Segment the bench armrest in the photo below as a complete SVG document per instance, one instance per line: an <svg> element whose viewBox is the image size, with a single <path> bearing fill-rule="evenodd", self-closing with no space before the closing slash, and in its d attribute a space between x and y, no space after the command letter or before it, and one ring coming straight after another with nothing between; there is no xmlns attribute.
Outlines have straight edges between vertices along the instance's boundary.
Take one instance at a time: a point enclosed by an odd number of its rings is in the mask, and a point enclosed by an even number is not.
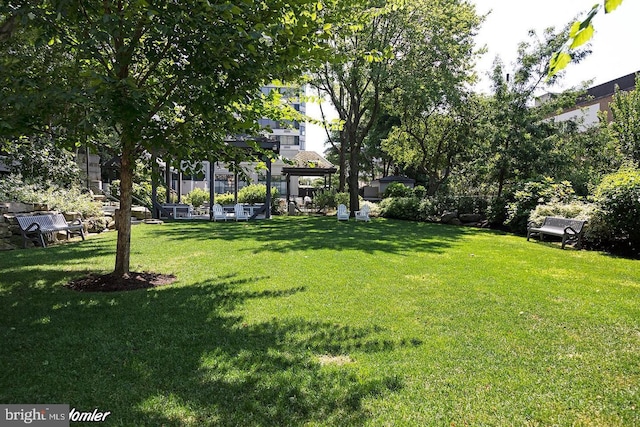
<svg viewBox="0 0 640 427"><path fill-rule="evenodd" d="M31 223L28 227L26 227L24 231L27 232L39 231L41 228L40 224L33 222L35 223Z"/></svg>
<svg viewBox="0 0 640 427"><path fill-rule="evenodd" d="M565 226L564 232L567 234L572 234L576 235L579 234L573 227L569 226L567 226L566 228Z"/></svg>

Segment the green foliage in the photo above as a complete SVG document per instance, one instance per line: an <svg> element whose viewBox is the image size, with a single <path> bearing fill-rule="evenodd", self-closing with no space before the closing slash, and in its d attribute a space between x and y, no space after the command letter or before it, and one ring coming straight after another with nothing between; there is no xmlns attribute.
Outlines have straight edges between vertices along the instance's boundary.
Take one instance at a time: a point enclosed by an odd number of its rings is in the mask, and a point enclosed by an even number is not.
<svg viewBox="0 0 640 427"><path fill-rule="evenodd" d="M266 199L266 185L262 184L253 184L242 188L238 192L238 202L241 203L250 204L265 203ZM275 187L271 188L272 201L272 205L274 205L279 196L278 191Z"/></svg>
<svg viewBox="0 0 640 427"><path fill-rule="evenodd" d="M422 199L427 195L427 191L425 187L421 185L418 185L413 188L413 196L418 197L416 198Z"/></svg>
<svg viewBox="0 0 640 427"><path fill-rule="evenodd" d="M611 116L612 121L608 125L611 135L620 151L627 161L640 162L640 73L636 78L634 90L626 92L617 89L610 104Z"/></svg>
<svg viewBox="0 0 640 427"><path fill-rule="evenodd" d="M601 210L600 219L606 226L610 235L619 239L626 240L634 251L640 251L640 170L632 167L623 167L619 171L605 176L595 192L594 198Z"/></svg>
<svg viewBox="0 0 640 427"><path fill-rule="evenodd" d="M80 171L74 159L73 153L54 144L50 137L42 136L34 136L12 139L6 147L6 156L4 162L13 174L19 174L26 180L43 184L47 182L55 183L61 186L71 186L80 184Z"/></svg>
<svg viewBox="0 0 640 427"><path fill-rule="evenodd" d="M592 203L585 203L578 201L574 201L570 203L564 203L557 201L552 201L552 202L538 205L530 214L529 221L537 225L541 225L543 222L545 217L559 217L563 218L584 220L590 223L596 209L596 205Z"/></svg>
<svg viewBox="0 0 640 427"><path fill-rule="evenodd" d="M409 197L389 197L382 200L380 204L380 216L387 218L401 219L406 220L416 220L420 219L420 210L421 200L415 197L411 196Z"/></svg>
<svg viewBox="0 0 640 427"><path fill-rule="evenodd" d="M194 188L191 192L187 194L184 198L185 203L190 204L195 207L199 207L205 204L208 204L210 196L209 191L201 188Z"/></svg>
<svg viewBox="0 0 640 427"><path fill-rule="evenodd" d="M223 194L216 194L215 197L215 203L217 203L224 206L225 205L233 205L234 203L234 194L230 193L225 193Z"/></svg>
<svg viewBox="0 0 640 427"><path fill-rule="evenodd" d="M421 198L412 195L405 197L393 197L383 199L380 205L380 215L385 217L392 218L435 222L439 220L441 215L446 212L473 213L486 215L488 202L485 198L474 197L432 196Z"/></svg>
<svg viewBox="0 0 640 427"><path fill-rule="evenodd" d="M558 50L554 52L550 59L546 69L547 77L551 78L564 69L572 61L576 49L586 43L592 38L595 31L592 21L602 8L601 4L596 2L583 20L574 22L571 26L569 33L565 37L566 41ZM615 10L621 4L623 0L603 0L605 13L609 13Z"/></svg>
<svg viewBox="0 0 640 427"><path fill-rule="evenodd" d="M40 204L47 205L49 209L64 212L78 212L82 214L84 218L94 217L102 215L101 204L94 201L92 195L83 190L79 186L75 186L68 188L60 186L54 183L34 183L26 182L18 175L11 175L0 181L0 200L5 201L12 201L33 204Z"/></svg>
<svg viewBox="0 0 640 427"><path fill-rule="evenodd" d="M334 190L325 190L319 191L315 194L313 201L315 207L320 210L323 209L328 209L337 208L338 205L343 204L349 208L350 204L350 197L349 193L343 192L338 192Z"/></svg>
<svg viewBox="0 0 640 427"><path fill-rule="evenodd" d="M350 208L350 197L349 193L343 192L337 192L335 195L335 205L343 204L349 208Z"/></svg>
<svg viewBox="0 0 640 427"><path fill-rule="evenodd" d="M320 190L314 195L313 202L317 209L321 210L324 209L336 208L338 204L336 202L336 192L333 190Z"/></svg>
<svg viewBox="0 0 640 427"><path fill-rule="evenodd" d="M513 232L521 234L525 234L531 212L539 205L553 202L570 203L575 197L575 193L570 183L565 181L557 183L551 178L547 177L540 181L531 181L523 183L520 189L516 190L513 195L513 202L509 203L507 207L507 216L506 223Z"/></svg>
<svg viewBox="0 0 640 427"><path fill-rule="evenodd" d="M413 194L413 190L405 185L399 182L391 182L386 188L382 196L383 198L387 198L392 197L392 198L407 197L411 197Z"/></svg>

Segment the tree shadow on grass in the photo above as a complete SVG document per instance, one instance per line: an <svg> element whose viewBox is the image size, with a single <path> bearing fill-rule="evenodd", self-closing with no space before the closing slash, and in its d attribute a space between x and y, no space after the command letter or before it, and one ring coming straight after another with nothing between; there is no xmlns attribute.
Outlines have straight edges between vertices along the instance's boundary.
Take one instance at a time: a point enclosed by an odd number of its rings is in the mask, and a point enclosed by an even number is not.
<svg viewBox="0 0 640 427"><path fill-rule="evenodd" d="M113 257L115 253L115 247L103 239L94 239L81 242L76 242L52 247L23 249L7 252L0 259L0 291L23 290L31 288L42 288L44 284L52 284L78 275L78 271L88 272L92 266L92 260L108 257ZM44 286L51 292L56 291L50 286ZM73 271L73 267L77 267L77 271Z"/></svg>
<svg viewBox="0 0 640 427"><path fill-rule="evenodd" d="M32 289L33 303L27 312L10 303L1 317L5 325L0 360L3 366L11 367L0 374L0 402L46 402L67 403L79 410L111 410L109 422L113 425L192 425L293 426L313 422L329 425L361 425L368 417L363 401L402 389L402 380L385 372L358 373L357 357L345 365L322 366L317 359L322 355L348 355L391 351L400 347L420 345L419 340L382 340L380 328L336 324L296 318L276 318L258 323L248 323L233 311L250 299L281 298L306 290L297 288L274 291L246 292L238 287L257 278L239 275L212 278L206 282L188 286L171 286L144 291L104 294L82 294L64 290L38 297L42 290Z"/></svg>
<svg viewBox="0 0 640 427"><path fill-rule="evenodd" d="M369 253L404 253L408 251L419 251L440 252L449 247L456 241L476 231L467 228L428 223L382 219L377 219L369 223L352 221L346 222L338 221L333 217L298 217L294 218L279 218L269 221L255 221L247 223L174 222L171 227L159 227L153 232L177 240L187 239L192 241L217 239L231 241L242 239L254 239L263 245L251 248L252 252L277 251L281 252L306 249L316 250L323 249L343 250L354 249Z"/></svg>

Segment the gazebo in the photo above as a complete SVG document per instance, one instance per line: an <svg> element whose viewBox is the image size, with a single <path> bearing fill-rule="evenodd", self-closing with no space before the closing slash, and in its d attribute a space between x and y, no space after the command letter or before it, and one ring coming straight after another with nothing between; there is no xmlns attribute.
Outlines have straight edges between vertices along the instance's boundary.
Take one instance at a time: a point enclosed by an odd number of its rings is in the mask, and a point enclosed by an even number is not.
<svg viewBox="0 0 640 427"><path fill-rule="evenodd" d="M282 172L286 177L286 200L288 204L291 198L290 183L291 176L302 177L323 177L325 188L331 188L331 175L337 172L336 167L319 154L312 151L301 151L292 159L293 165L282 168Z"/></svg>

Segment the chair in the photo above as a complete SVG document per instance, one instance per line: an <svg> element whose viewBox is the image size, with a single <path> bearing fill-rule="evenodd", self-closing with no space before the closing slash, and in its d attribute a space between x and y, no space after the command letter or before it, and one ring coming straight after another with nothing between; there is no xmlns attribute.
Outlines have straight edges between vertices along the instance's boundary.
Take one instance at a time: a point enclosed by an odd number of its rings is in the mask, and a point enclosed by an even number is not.
<svg viewBox="0 0 640 427"><path fill-rule="evenodd" d="M249 220L249 216L244 210L244 208L242 204L239 203L234 206L235 221L239 221L243 220L247 221Z"/></svg>
<svg viewBox="0 0 640 427"><path fill-rule="evenodd" d="M369 212L370 214L370 209L368 205L364 205L361 209L361 210L355 212L355 217L356 221L360 220L365 221L370 221Z"/></svg>
<svg viewBox="0 0 640 427"><path fill-rule="evenodd" d="M226 221L227 219L226 212L225 214L223 207L219 204L217 203L213 205L213 221L222 220Z"/></svg>
<svg viewBox="0 0 640 427"><path fill-rule="evenodd" d="M338 221L344 220L348 221L349 219L349 212L344 204L340 204L338 207L337 212L337 217Z"/></svg>

